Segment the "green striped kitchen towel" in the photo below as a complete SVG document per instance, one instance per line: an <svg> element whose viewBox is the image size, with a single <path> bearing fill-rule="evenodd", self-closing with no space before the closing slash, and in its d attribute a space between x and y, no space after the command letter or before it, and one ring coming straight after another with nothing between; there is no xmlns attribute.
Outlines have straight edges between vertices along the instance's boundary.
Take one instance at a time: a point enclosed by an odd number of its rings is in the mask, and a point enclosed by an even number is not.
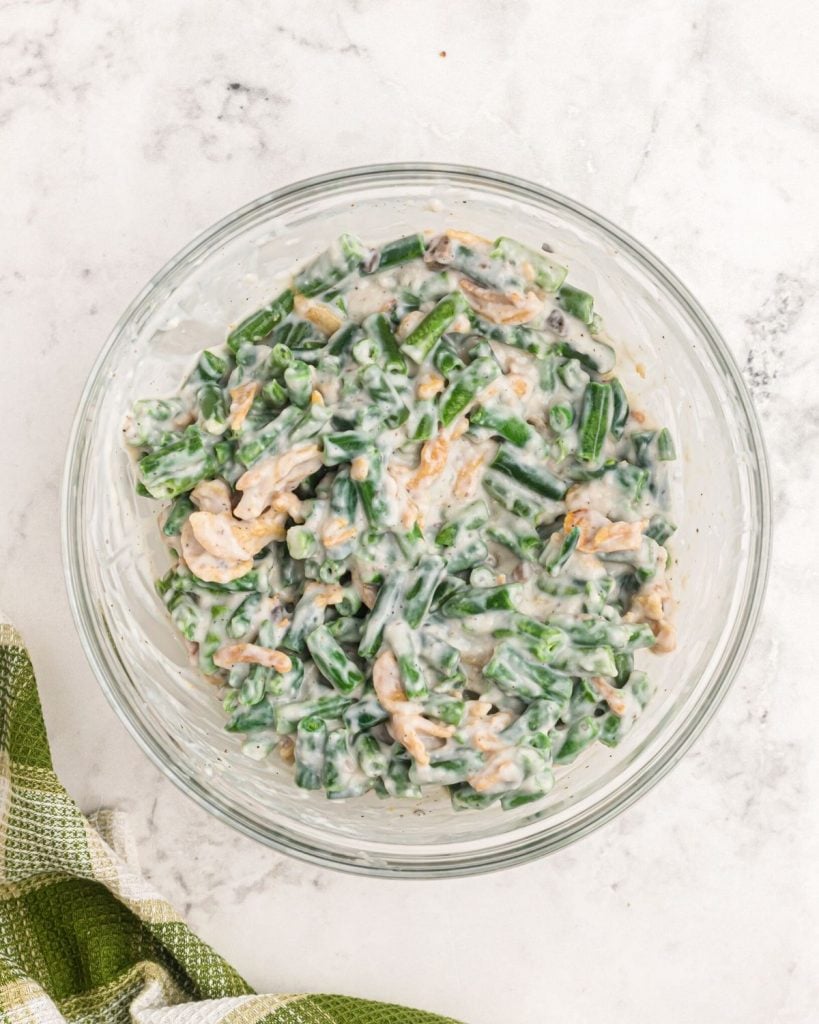
<svg viewBox="0 0 819 1024"><path fill-rule="evenodd" d="M436 1015L391 1005L332 995L257 995L219 955L192 934L170 905L157 895L133 867L122 818L108 811L87 819L63 788L54 773L32 666L20 635L0 617L0 952L0 1023L76 1021L91 1024L257 1024L456 1024Z"/></svg>

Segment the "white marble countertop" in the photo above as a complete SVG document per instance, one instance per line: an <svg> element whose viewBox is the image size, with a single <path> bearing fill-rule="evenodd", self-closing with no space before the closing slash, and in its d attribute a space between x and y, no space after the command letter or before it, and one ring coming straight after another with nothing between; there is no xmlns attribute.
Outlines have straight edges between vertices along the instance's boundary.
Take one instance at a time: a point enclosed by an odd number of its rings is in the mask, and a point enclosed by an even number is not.
<svg viewBox="0 0 819 1024"><path fill-rule="evenodd" d="M130 811L148 875L200 931L260 990L333 990L420 1005L475 1023L568 1021L779 1024L817 1020L819 935L819 753L816 737L816 668L804 638L816 633L818 533L808 513L819 500L819 378L816 334L819 315L819 72L814 5L808 0L756 5L709 2L640 4L463 3L319 0L308 6L266 0L122 3L19 0L0 6L0 195L0 293L2 297L0 603L27 637L37 670L57 768L84 810L113 805ZM152 272L195 234L229 211L275 186L340 166L404 159L450 160L510 171L563 190L627 228L676 270L720 325L754 392L773 463L777 541L767 606L750 656L720 714L673 774L619 819L557 856L505 873L457 882L399 883L346 877L278 856L212 820L158 773L126 733L96 686L76 637L62 587L57 497L66 437L82 384L115 319ZM384 940L381 922L400 922L397 942Z"/></svg>

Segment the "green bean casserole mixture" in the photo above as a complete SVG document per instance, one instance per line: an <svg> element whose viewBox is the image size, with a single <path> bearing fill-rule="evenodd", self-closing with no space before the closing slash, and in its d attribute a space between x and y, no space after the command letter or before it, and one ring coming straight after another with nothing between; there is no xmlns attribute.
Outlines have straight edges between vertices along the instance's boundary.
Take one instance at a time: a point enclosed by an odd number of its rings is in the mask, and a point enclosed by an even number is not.
<svg viewBox="0 0 819 1024"><path fill-rule="evenodd" d="M666 463L676 456L669 430L653 428L615 376L615 352L589 294L570 285L547 245L539 252L505 236L493 241L453 229L439 235L413 234L372 250L349 234L296 274L290 287L234 328L221 348L204 350L175 398L136 401L125 427L126 442L137 451L138 494L171 503L159 519L174 561L156 587L200 671L220 688L229 731L245 734L243 751L257 760L273 755L294 768L295 785L338 799L365 794L417 798L431 787L446 787L455 809L515 808L544 796L554 784L554 768L569 763L594 741L614 747L631 728L653 692L649 677L633 667L636 650L670 651L675 641L666 544L672 533Z"/></svg>

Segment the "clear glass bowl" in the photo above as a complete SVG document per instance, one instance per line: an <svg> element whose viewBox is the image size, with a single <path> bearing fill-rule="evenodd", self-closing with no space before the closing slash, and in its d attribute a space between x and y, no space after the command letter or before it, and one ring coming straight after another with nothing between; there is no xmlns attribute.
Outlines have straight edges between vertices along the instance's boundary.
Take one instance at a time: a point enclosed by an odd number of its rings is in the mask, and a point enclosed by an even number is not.
<svg viewBox="0 0 819 1024"><path fill-rule="evenodd" d="M673 274L631 237L577 203L532 183L483 170L428 164L405 164L348 170L303 181L257 200L206 231L160 271L125 312L105 346L85 387L70 440L64 485L63 542L69 596L84 648L105 694L144 750L183 790L224 821L269 845L312 862L364 874L424 877L473 873L520 863L565 846L616 815L661 778L680 758L718 707L740 665L755 624L767 577L771 496L760 430L736 365L707 315ZM490 236L508 234L536 247L546 240L568 261L572 282L591 291L620 350L619 375L655 419L672 425L681 455L676 464L675 588L679 599L679 647L672 655L644 659L658 686L656 697L625 742L613 751L598 744L560 774L553 792L541 802L513 811L452 812L446 794L417 802L366 798L337 802L296 788L288 770L271 759L257 764L241 754L238 739L223 731L224 713L212 687L197 675L153 588L168 563L156 526L157 505L135 496L130 459L121 442L122 421L133 398L173 393L196 351L224 339L226 327L274 295L282 275L347 229L373 242L447 224Z"/></svg>

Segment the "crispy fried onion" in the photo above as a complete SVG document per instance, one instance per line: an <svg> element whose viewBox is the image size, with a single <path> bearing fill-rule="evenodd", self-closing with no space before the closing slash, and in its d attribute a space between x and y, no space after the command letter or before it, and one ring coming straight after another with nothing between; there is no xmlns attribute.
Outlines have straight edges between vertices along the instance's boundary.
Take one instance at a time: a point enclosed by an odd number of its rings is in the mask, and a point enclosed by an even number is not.
<svg viewBox="0 0 819 1024"><path fill-rule="evenodd" d="M424 738L447 739L455 732L455 727L434 722L424 717L418 704L408 700L401 685L397 662L391 650L385 650L377 658L373 667L373 685L379 702L390 716L387 728L394 740L403 746L420 767L429 765L429 753Z"/></svg>
<svg viewBox="0 0 819 1024"><path fill-rule="evenodd" d="M534 292L500 292L478 286L467 278L462 278L459 283L471 307L483 317L493 323L510 325L528 323L542 312L544 304Z"/></svg>

